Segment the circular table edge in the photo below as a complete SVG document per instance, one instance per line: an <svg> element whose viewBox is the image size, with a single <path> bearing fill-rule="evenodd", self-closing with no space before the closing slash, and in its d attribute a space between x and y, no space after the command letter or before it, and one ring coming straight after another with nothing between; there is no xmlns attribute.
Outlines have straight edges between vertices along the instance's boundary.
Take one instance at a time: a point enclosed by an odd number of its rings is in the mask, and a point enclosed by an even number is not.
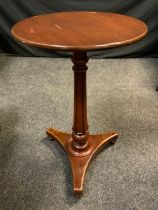
<svg viewBox="0 0 158 210"><path fill-rule="evenodd" d="M27 45L39 48L56 50L57 51L67 51L71 52L76 51L97 51L106 49L115 48L123 46L132 44L137 42L141 40L146 36L148 32L148 28L146 23L143 21L132 16L129 16L117 13L106 12L105 13L116 14L132 18L142 23L146 29L140 36L135 37L135 38L119 42L116 42L103 45L99 45L81 46L83 45L75 46L53 45L43 44L36 42L32 42L24 39L20 37L16 34L14 33L14 29L16 26L16 25L25 20L28 19L35 17L46 15L49 14L62 13L64 12L56 12L54 13L47 13L42 15L38 15L27 18L24 19L16 23L11 29L11 33L14 38L14 39ZM73 12L93 12L91 11L70 11ZM97 12L100 13L104 13L104 12Z"/></svg>

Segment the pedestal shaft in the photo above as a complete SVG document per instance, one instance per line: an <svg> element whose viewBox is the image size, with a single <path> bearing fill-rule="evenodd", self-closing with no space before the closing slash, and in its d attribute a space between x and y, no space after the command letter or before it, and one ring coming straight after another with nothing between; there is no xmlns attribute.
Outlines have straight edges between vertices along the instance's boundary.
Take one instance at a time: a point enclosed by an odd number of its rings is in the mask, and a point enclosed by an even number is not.
<svg viewBox="0 0 158 210"><path fill-rule="evenodd" d="M86 65L87 61L88 63L88 58L86 54L86 52L74 52L72 59L72 61L74 64L73 68L74 72L74 117L72 131L73 143L76 148L81 149L86 148L87 146L87 141L89 134L88 130L87 111L87 105L86 86L86 72L88 68Z"/></svg>

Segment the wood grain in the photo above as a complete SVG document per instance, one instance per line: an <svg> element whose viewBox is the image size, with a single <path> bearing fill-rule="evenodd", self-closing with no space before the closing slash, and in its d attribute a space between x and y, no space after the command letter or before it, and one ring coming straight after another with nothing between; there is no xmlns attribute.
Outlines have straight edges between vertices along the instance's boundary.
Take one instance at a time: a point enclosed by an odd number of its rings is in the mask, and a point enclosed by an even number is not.
<svg viewBox="0 0 158 210"><path fill-rule="evenodd" d="M79 50L84 50L88 51L93 50L99 50L107 48L111 48L120 46L130 44L139 40L143 38L147 33L147 27L145 23L135 18L123 15L111 13L101 12L86 12L83 11L79 12L64 12L54 13L36 16L23 20L16 24L12 29L12 33L15 38L20 41L29 45L44 48L48 48L56 50L74 51Z"/></svg>

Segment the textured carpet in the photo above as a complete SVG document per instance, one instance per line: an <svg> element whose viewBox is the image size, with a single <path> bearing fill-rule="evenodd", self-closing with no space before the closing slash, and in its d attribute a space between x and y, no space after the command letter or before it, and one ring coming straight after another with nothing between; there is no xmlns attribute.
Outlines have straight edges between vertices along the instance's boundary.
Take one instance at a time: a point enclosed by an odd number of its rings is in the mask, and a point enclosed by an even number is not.
<svg viewBox="0 0 158 210"><path fill-rule="evenodd" d="M0 122L1 126L0 137L0 210L60 210L64 209L79 210L158 210L158 92L155 91L158 84L158 59L113 59L97 60L93 59L89 61L88 79L88 110L89 124L91 133L102 132L115 129L120 133L119 138L116 144L103 150L92 162L87 172L84 187L85 192L83 197L77 198L73 197L71 172L68 161L64 152L57 143L49 140L46 136L45 131L47 127L53 127L67 131L71 131L73 112L72 114L73 100L73 74L71 68L71 63L69 59L33 58L28 58L6 57L0 57Z"/></svg>

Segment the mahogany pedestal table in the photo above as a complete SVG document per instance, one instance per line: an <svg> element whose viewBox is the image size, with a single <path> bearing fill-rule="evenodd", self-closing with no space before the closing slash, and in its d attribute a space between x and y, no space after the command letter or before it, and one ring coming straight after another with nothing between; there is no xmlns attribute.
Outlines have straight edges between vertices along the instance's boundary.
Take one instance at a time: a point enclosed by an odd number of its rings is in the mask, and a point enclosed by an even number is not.
<svg viewBox="0 0 158 210"><path fill-rule="evenodd" d="M80 11L78 12L62 12L35 16L21 21L14 26L13 25L12 32L13 36L18 40L26 44L42 48L48 48L54 50L69 51L74 53L72 57L74 76L74 118L72 130L72 134L60 131L50 127L46 132L49 137L58 141L65 151L70 162L73 178L73 190L76 195L81 195L83 191L83 183L87 167L94 156L106 145L110 143L114 144L118 136L117 132L113 131L96 135L90 135L88 130L87 113L86 82L86 70L89 68L85 65L88 61L87 51L104 50L108 48L118 47L124 45L130 44L140 40L147 34L147 28L146 24L139 20L128 16L113 13Z"/></svg>

